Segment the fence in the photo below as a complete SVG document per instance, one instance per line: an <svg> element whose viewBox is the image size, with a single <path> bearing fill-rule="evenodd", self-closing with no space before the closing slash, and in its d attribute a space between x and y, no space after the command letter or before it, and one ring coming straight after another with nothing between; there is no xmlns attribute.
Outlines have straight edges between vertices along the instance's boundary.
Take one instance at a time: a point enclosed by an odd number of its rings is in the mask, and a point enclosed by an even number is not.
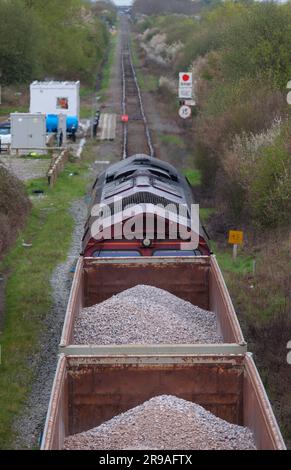
<svg viewBox="0 0 291 470"><path fill-rule="evenodd" d="M62 151L60 155L52 157L52 161L49 169L47 174L48 182L49 186L53 187L60 173L61 173L64 168L65 164L68 161L69 153L66 149Z"/></svg>

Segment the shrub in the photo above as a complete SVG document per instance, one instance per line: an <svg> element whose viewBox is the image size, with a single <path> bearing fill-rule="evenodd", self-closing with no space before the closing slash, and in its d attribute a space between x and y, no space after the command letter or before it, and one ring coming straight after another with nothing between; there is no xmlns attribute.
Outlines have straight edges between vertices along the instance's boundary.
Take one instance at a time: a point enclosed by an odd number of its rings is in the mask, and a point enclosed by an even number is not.
<svg viewBox="0 0 291 470"><path fill-rule="evenodd" d="M4 166L0 164L0 228L1 226L0 235L0 258L14 241L17 235L19 229L23 227L27 215L31 206L30 202L26 194L24 186L18 179L8 172Z"/></svg>
<svg viewBox="0 0 291 470"><path fill-rule="evenodd" d="M202 172L202 181L211 181L213 184L216 180L216 174L219 169L223 170L223 163L227 156L232 151L234 139L239 135L249 135L258 134L265 131L272 126L275 119L282 115L286 114L285 110L286 108L283 96L280 92L270 90L268 86L256 89L252 85L252 80L247 87L247 81L242 86L239 82L236 86L217 86L212 89L212 85L205 90L205 86L198 86L198 104L203 100L202 111L200 103L200 110L199 117L196 122L195 133L200 152L204 147L203 156L203 162L198 154L198 163L199 167ZM221 186L219 186L215 189L225 198L225 192ZM205 160L210 160L210 168L209 166ZM208 96L209 102L204 104ZM205 173L206 172L212 171L214 174ZM222 184L228 185L228 180ZM215 158L216 164L212 163Z"/></svg>
<svg viewBox="0 0 291 470"><path fill-rule="evenodd" d="M279 88L284 88L291 75L291 67L289 55L289 50L291 38L290 17L290 6L282 6L271 3L264 3L251 5L240 14L235 17L227 29L225 35L225 52L223 60L224 75L234 80L240 79L243 76L250 76L254 77L259 73L263 71L268 78Z"/></svg>
<svg viewBox="0 0 291 470"><path fill-rule="evenodd" d="M291 204L291 159L289 154L286 149L279 144L264 148L259 154L253 169L253 176L250 183L248 202L250 206L253 220L262 226L273 227L290 224Z"/></svg>
<svg viewBox="0 0 291 470"><path fill-rule="evenodd" d="M291 160L289 151L287 134L290 127L289 120L282 125L280 120L276 120L268 130L259 134L248 134L236 135L230 148L225 150L221 163L223 175L218 179L217 184L218 191L222 195L233 215L249 222L254 227L271 227L286 226L290 223L291 203Z"/></svg>

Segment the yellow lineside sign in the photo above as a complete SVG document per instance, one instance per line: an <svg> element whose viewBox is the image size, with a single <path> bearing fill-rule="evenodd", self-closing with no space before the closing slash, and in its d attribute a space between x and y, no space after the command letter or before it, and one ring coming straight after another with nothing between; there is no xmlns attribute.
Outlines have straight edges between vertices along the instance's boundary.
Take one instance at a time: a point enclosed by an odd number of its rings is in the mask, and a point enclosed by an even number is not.
<svg viewBox="0 0 291 470"><path fill-rule="evenodd" d="M244 235L243 231L239 231L231 230L229 232L229 241L228 239L229 244L238 245L242 244L243 242Z"/></svg>

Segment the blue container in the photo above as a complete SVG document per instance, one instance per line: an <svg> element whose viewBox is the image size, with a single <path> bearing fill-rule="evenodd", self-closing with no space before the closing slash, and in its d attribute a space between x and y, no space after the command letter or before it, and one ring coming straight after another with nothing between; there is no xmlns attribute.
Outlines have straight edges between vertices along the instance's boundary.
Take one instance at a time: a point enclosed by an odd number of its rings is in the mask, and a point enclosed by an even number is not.
<svg viewBox="0 0 291 470"><path fill-rule="evenodd" d="M53 114L49 114L46 118L46 122L47 132L49 133L53 133L58 131L58 115ZM68 133L72 133L72 131L76 132L78 128L79 124L77 116L67 116L66 123L67 131Z"/></svg>
<svg viewBox="0 0 291 470"><path fill-rule="evenodd" d="M54 114L48 114L46 118L46 125L47 131L48 133L52 133L57 132L58 128L58 116Z"/></svg>
<svg viewBox="0 0 291 470"><path fill-rule="evenodd" d="M67 116L66 125L67 123L67 132L70 133L73 131L76 132L78 128L79 123L78 120L77 116Z"/></svg>

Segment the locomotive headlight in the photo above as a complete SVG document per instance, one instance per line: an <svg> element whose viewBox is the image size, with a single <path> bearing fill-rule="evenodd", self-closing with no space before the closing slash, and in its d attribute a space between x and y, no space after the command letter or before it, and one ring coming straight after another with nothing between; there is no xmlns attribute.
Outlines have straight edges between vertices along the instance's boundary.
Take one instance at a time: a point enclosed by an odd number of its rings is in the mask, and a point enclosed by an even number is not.
<svg viewBox="0 0 291 470"><path fill-rule="evenodd" d="M147 238L143 239L142 243L145 248L149 248L151 245L151 240Z"/></svg>

